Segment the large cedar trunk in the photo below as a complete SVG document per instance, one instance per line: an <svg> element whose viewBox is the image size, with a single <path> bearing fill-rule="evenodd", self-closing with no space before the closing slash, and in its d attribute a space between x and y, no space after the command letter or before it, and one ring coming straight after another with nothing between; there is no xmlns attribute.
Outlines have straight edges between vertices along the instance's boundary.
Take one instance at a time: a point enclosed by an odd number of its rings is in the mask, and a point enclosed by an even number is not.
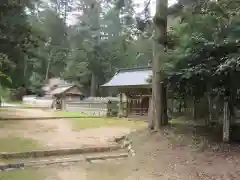
<svg viewBox="0 0 240 180"><path fill-rule="evenodd" d="M161 106L162 114L161 112L162 117L160 118L162 118L162 122L161 120L163 126L168 124L168 120L167 105L167 88L164 83L161 83L161 94L162 92L161 97L161 102L162 108Z"/></svg>
<svg viewBox="0 0 240 180"><path fill-rule="evenodd" d="M150 97L149 100L149 104L148 117L149 121L148 124L148 128L151 130L153 130L155 125L154 124L154 118L155 120L154 116L153 105L152 97Z"/></svg>
<svg viewBox="0 0 240 180"><path fill-rule="evenodd" d="M154 52L153 57L152 68L153 66L152 88L153 113L153 117L155 121L155 129L159 129L161 126L166 125L168 121L167 114L167 99L166 93L167 93L165 85L163 83L163 65L162 60L164 57L166 52L167 38L167 14L168 0L157 0L156 3L156 12L153 20L155 25L153 51Z"/></svg>

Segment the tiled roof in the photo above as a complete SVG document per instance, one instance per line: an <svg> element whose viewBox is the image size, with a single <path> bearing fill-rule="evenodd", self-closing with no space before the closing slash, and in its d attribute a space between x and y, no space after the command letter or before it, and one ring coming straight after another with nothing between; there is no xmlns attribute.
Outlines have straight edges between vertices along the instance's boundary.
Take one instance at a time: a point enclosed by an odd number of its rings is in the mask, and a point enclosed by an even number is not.
<svg viewBox="0 0 240 180"><path fill-rule="evenodd" d="M52 96L53 95L61 94L71 88L73 86L67 86L63 87L58 87L51 92Z"/></svg>
<svg viewBox="0 0 240 180"><path fill-rule="evenodd" d="M51 93L53 95L61 94L65 92L74 86L76 85L69 84L65 84L67 85L62 85L53 90ZM81 94L81 92L78 93Z"/></svg>
<svg viewBox="0 0 240 180"><path fill-rule="evenodd" d="M148 80L152 74L152 70L151 67L139 67L137 68L121 69L114 75L112 79L102 86L105 87L113 87L130 86L147 86L151 84L148 81Z"/></svg>

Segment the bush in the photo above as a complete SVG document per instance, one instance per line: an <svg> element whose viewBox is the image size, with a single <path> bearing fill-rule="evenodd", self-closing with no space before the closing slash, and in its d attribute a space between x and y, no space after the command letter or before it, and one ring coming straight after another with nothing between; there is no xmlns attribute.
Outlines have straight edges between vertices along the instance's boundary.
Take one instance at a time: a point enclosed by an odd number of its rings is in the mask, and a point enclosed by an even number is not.
<svg viewBox="0 0 240 180"><path fill-rule="evenodd" d="M11 91L9 89L5 88L4 89L1 85L0 87L0 95L2 99L3 100L5 101L9 101L11 98Z"/></svg>

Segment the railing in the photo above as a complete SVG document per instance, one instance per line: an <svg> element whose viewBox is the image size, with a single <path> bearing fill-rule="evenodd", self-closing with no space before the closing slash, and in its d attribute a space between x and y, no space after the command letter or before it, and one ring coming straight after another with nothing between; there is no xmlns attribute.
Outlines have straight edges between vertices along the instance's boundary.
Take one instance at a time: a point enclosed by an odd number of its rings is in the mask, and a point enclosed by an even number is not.
<svg viewBox="0 0 240 180"><path fill-rule="evenodd" d="M132 108L130 114L135 115L140 115L141 116L148 115L148 108Z"/></svg>
<svg viewBox="0 0 240 180"><path fill-rule="evenodd" d="M51 108L51 107L53 103L53 99L49 98L42 97L30 96L24 96L23 98L23 102L24 104L28 104L33 105L37 107L42 107Z"/></svg>
<svg viewBox="0 0 240 180"><path fill-rule="evenodd" d="M65 108L66 111L73 112L77 112L83 114L85 114L93 116L105 116L109 115L109 111L114 112L114 109L117 109L115 103L110 104L101 102L88 102L82 101L80 102L67 102Z"/></svg>

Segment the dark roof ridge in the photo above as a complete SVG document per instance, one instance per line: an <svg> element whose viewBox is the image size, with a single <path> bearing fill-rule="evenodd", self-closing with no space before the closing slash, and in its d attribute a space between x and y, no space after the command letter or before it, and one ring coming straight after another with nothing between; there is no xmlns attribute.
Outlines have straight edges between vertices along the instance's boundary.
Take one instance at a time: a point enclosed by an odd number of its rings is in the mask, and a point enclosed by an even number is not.
<svg viewBox="0 0 240 180"><path fill-rule="evenodd" d="M117 73L121 72L130 71L146 70L152 69L152 67L150 66L141 66L139 67L125 68L121 68L117 69Z"/></svg>

